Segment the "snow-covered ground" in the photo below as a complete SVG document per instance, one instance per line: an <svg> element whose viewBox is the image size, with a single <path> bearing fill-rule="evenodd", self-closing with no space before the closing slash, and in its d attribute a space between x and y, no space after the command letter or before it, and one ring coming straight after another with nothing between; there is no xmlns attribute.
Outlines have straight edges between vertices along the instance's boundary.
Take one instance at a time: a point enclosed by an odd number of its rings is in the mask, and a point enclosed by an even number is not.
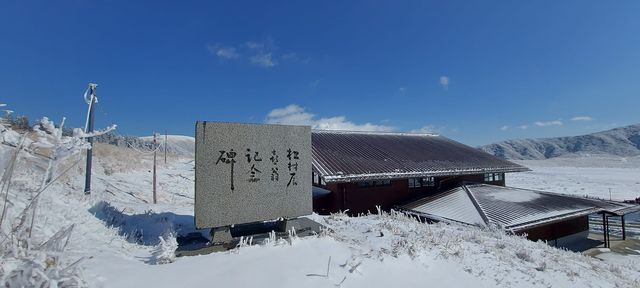
<svg viewBox="0 0 640 288"><path fill-rule="evenodd" d="M151 156L141 154L136 150L96 144L92 195L84 195L83 153L71 155L54 170L54 178L69 167L69 171L42 193L38 201L34 226L27 251L17 245L4 245L10 240L4 236L0 275L1 283L25 283L24 275L60 281L74 277L82 284L94 287L207 287L211 286L230 287L390 287L425 286L435 284L448 287L640 287L640 273L636 259L625 261L606 261L562 250L497 231L447 224L424 224L400 214L388 214L351 217L341 214L329 216L308 216L329 228L319 235L288 240L273 240L224 252L200 256L174 258L172 253L176 246L176 235L195 232L193 216L194 177L193 158L170 157L166 166L161 160L158 172L158 204L152 204L151 179ZM7 216L1 227L2 235L13 235L22 211L41 188L48 161L40 156L22 150L9 190ZM57 232L73 225L73 229L63 252L57 252L55 261L48 260L51 254L43 243ZM16 148L2 144L0 148L0 163L4 163ZM30 250L47 250L46 256L41 257ZM57 273L41 274L56 268Z"/></svg>
<svg viewBox="0 0 640 288"><path fill-rule="evenodd" d="M506 176L506 184L509 186L584 196L596 197L604 199L623 200L630 200L640 197L640 156L632 157L600 156L592 157L564 158L554 158L543 160L531 160L513 161L531 169L531 172L511 173Z"/></svg>

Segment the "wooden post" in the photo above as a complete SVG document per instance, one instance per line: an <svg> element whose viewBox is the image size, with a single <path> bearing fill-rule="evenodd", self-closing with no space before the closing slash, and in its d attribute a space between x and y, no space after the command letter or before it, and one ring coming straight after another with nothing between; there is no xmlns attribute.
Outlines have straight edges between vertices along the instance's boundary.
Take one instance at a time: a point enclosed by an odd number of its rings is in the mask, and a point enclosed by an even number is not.
<svg viewBox="0 0 640 288"><path fill-rule="evenodd" d="M154 151L153 158L153 203L155 204L157 203L156 188L156 164L157 154L156 135L157 135L154 131L153 138L153 147Z"/></svg>
<svg viewBox="0 0 640 288"><path fill-rule="evenodd" d="M610 248L610 240L609 227L610 229L609 224L609 219L608 221L609 217L607 216L605 217L606 221L606 225L607 229L606 227L607 241L607 248Z"/></svg>
<svg viewBox="0 0 640 288"><path fill-rule="evenodd" d="M621 215L621 219L622 233L622 240L626 240L626 236L625 225L624 215Z"/></svg>
<svg viewBox="0 0 640 288"><path fill-rule="evenodd" d="M602 211L602 216L603 232L603 236L604 248L607 248L607 230L605 213L603 212Z"/></svg>

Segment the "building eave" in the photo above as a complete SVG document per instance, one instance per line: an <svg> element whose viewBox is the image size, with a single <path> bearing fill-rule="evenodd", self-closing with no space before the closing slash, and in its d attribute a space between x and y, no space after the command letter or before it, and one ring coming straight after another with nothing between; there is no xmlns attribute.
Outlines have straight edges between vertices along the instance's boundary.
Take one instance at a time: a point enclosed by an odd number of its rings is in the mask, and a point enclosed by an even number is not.
<svg viewBox="0 0 640 288"><path fill-rule="evenodd" d="M432 171L402 172L376 173L363 174L337 175L323 175L321 169L314 169L315 172L317 170L327 183L339 183L352 182L376 180L389 180L413 178L428 177L454 176L492 173L507 173L532 171L528 168L524 167L509 167L507 168L486 168L466 169L454 170Z"/></svg>

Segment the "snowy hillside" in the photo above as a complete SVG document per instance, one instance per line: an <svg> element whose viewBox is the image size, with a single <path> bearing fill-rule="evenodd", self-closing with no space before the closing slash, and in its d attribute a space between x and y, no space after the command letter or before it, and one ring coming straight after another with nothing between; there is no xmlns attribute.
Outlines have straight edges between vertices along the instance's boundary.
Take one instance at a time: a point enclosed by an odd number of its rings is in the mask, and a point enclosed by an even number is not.
<svg viewBox="0 0 640 288"><path fill-rule="evenodd" d="M176 135L167 135L167 149L168 153L170 153L185 156L193 156L195 152L195 138L190 136ZM160 134L157 138L157 142L161 145L160 150L164 151L165 136ZM147 136L143 137L138 137L143 141L149 143L153 142L153 136Z"/></svg>
<svg viewBox="0 0 640 288"><path fill-rule="evenodd" d="M620 156L633 156L640 155L640 124L637 124L628 126L581 136L549 138L508 140L480 147L480 149L486 152L505 159L520 160L537 160L563 156L572 156L590 154L602 154Z"/></svg>
<svg viewBox="0 0 640 288"><path fill-rule="evenodd" d="M531 169L529 172L511 173L506 176L506 184L510 186L561 193L617 200L630 200L640 197L640 156L629 157L601 156L560 157L543 160L516 160L515 162Z"/></svg>
<svg viewBox="0 0 640 288"><path fill-rule="evenodd" d="M194 198L194 163L191 157L171 157L166 165L161 162L158 172L158 204L151 204L151 156L135 150L109 145L95 145L94 150L95 163L92 193L84 196L83 152L76 145L66 159L51 169L48 159L25 150L19 151L14 173L11 178L4 177L3 185L9 182L5 221L0 225L2 247L0 275L0 285L12 287L26 284L42 287L50 286L131 287L207 287L213 285L223 287L404 287L423 286L433 283L446 287L638 287L640 283L639 258L635 256L616 257L613 263L567 251L560 250L497 230L486 230L453 224L426 224L397 213L351 217L341 214L326 216L312 215L308 217L326 226L326 230L319 235L288 240L269 240L249 246L243 245L231 251L199 256L175 258L173 252L177 246L176 236L191 233L209 234L194 228L193 210ZM16 146L1 144L0 153L4 172L16 150ZM10 130L1 129L3 138L10 142L22 138ZM31 218L34 214L33 230L25 229ZM33 136L33 143L44 143L46 139Z"/></svg>

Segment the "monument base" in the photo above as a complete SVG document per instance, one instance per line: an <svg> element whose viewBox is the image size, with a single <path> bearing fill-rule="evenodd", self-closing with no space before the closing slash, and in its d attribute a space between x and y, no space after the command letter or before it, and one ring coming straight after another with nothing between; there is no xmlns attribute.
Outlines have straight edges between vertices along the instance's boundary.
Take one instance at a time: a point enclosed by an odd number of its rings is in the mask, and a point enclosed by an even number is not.
<svg viewBox="0 0 640 288"><path fill-rule="evenodd" d="M252 243L259 244L270 238L272 232L275 232L276 239L287 239L292 235L299 237L305 237L319 234L324 226L308 218L300 217L301 218L287 219L277 221L253 223L234 225L234 227L227 226L223 227L212 228L210 232L211 237L211 241L203 241L197 242L178 239L179 246L175 253L177 257L188 256L202 255L217 252L227 251L236 248L240 242L240 237L253 237ZM180 245L180 242L185 242L185 245Z"/></svg>
<svg viewBox="0 0 640 288"><path fill-rule="evenodd" d="M231 227L229 226L225 226L221 227L211 228L210 233L211 239L211 243L215 245L216 244L220 244L229 243L233 241L233 237L231 233Z"/></svg>

